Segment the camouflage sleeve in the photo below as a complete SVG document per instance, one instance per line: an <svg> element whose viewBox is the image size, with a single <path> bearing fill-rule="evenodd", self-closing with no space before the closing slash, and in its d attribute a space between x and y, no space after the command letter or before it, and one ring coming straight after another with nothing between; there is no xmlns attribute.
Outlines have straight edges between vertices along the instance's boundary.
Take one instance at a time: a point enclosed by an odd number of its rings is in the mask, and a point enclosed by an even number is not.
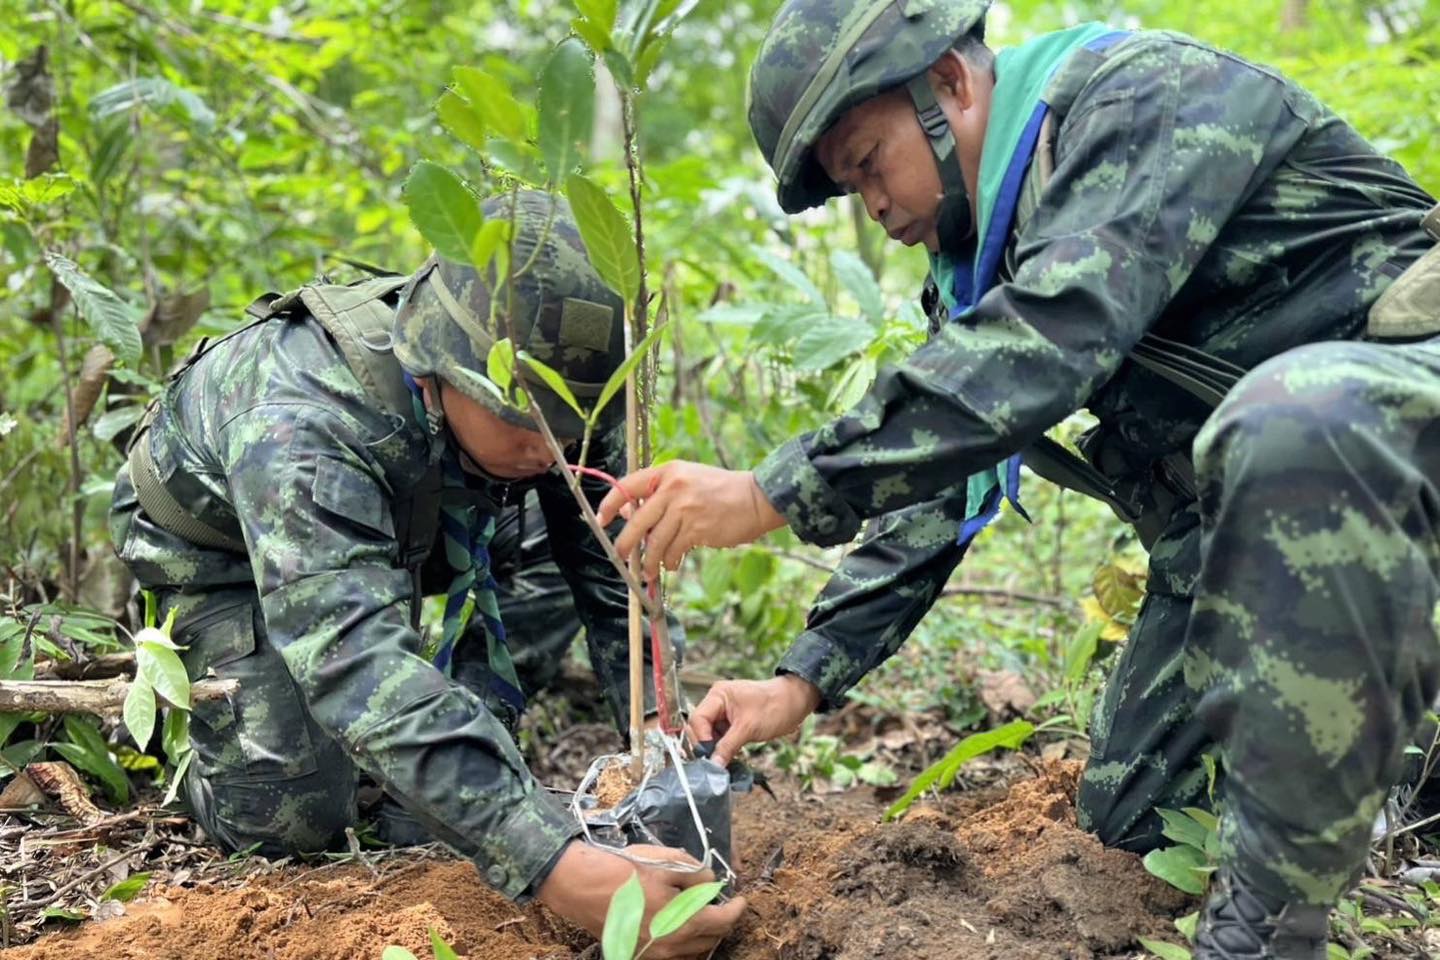
<svg viewBox="0 0 1440 960"><path fill-rule="evenodd" d="M390 488L361 427L313 406L268 405L233 419L222 434L223 464L249 551L269 637L283 657L316 722L434 834L471 855L484 878L505 895L518 898L531 890L577 829L567 811L536 785L508 732L472 692L451 680L418 654L420 638L409 624L411 585L408 572L399 568Z"/></svg>
<svg viewBox="0 0 1440 960"><path fill-rule="evenodd" d="M934 603L965 551L957 543L957 531L965 515L965 484L944 491L940 497L873 519L863 542L846 556L810 610L807 626L777 666L777 673L792 673L816 685L822 693L821 710L840 707L848 690L870 671L896 652Z"/></svg>
<svg viewBox="0 0 1440 960"><path fill-rule="evenodd" d="M969 317L949 324L904 362L882 371L868 394L854 409L815 432L783 444L756 469L759 486L803 540L826 545L849 541L865 518L930 498L955 478L988 468L1018 451L1079 407L1118 370L1129 352L1204 257L1219 229L1305 130L1282 80L1210 50L1162 40L1126 43L1081 90L1057 135L1056 171L1036 214L1017 241L1014 281L993 287Z"/></svg>
<svg viewBox="0 0 1440 960"><path fill-rule="evenodd" d="M537 489L549 534L552 554L575 599L575 608L585 631L590 660L620 730L628 730L629 714L628 590L588 526L563 478L547 476ZM624 473L625 449L619 430L596 437L588 464L618 477ZM609 489L603 481L585 477L580 483L593 507L597 505ZM654 709L653 677L647 666L645 674L646 713ZM610 531L613 537L624 524L618 520ZM648 641L645 646L647 665L650 661Z"/></svg>

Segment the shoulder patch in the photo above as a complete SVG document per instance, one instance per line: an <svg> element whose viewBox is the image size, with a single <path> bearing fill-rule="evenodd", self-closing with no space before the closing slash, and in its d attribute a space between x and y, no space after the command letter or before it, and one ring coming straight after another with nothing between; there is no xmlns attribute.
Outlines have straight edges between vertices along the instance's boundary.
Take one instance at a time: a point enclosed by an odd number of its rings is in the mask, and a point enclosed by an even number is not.
<svg viewBox="0 0 1440 960"><path fill-rule="evenodd" d="M615 317L613 309L605 304L574 298L565 298L563 301L559 334L559 343L565 347L580 347L599 352L608 350Z"/></svg>

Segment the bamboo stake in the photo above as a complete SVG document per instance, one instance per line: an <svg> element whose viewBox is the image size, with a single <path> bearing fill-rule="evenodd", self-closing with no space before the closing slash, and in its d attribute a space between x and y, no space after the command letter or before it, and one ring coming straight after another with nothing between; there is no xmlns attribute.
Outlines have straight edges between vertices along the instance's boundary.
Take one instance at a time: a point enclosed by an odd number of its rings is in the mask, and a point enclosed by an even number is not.
<svg viewBox="0 0 1440 960"><path fill-rule="evenodd" d="M644 774L644 640L641 612L641 596L633 588L628 595L628 625L631 771L633 781L638 784ZM639 403L636 372L632 369L626 379L626 472L632 474L639 468L640 460L639 438ZM627 312L624 331L626 358L630 355L636 343ZM640 582L640 551L636 550L631 556L629 564L630 573L635 581Z"/></svg>

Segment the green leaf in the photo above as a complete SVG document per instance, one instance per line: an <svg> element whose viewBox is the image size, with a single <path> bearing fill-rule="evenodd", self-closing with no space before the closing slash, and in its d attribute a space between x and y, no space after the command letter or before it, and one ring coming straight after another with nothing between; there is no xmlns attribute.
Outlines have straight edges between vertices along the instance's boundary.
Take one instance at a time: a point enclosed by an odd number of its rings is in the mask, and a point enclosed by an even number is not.
<svg viewBox="0 0 1440 960"><path fill-rule="evenodd" d="M607 33L613 29L618 7L618 0L576 0L575 5L578 10L585 19Z"/></svg>
<svg viewBox="0 0 1440 960"><path fill-rule="evenodd" d="M105 790L106 795L113 803L122 804L129 800L129 783L125 773L116 761L110 757L108 746L92 722L74 715L67 715L64 719L64 727L71 741L53 743L51 747L77 767L97 778Z"/></svg>
<svg viewBox="0 0 1440 960"><path fill-rule="evenodd" d="M795 265L758 246L752 246L752 251L760 262L804 296L807 301L816 305L824 305L824 299L819 290L811 280Z"/></svg>
<svg viewBox="0 0 1440 960"><path fill-rule="evenodd" d="M1186 948L1166 942L1153 940L1141 937L1137 940L1143 947L1161 960L1191 960L1191 952Z"/></svg>
<svg viewBox="0 0 1440 960"><path fill-rule="evenodd" d="M666 325L658 325L650 331L622 362L612 374L602 389L590 416L591 423L596 421L609 402L623 386L631 371L636 367L665 328Z"/></svg>
<svg viewBox="0 0 1440 960"><path fill-rule="evenodd" d="M953 781L963 764L976 757L1000 748L1017 749L1034 733L1034 725L1026 721L1014 721L1004 726L965 737L942 758L920 774L903 795L884 813L885 820L892 820L904 813L924 791L933 784L946 789Z"/></svg>
<svg viewBox="0 0 1440 960"><path fill-rule="evenodd" d="M1186 807L1181 811L1196 821L1208 832L1215 832L1218 828L1218 816L1212 812L1198 807Z"/></svg>
<svg viewBox="0 0 1440 960"><path fill-rule="evenodd" d="M488 378L503 395L510 390L515 369L515 354L512 342L506 337L494 342L486 357L486 373Z"/></svg>
<svg viewBox="0 0 1440 960"><path fill-rule="evenodd" d="M165 714L162 732L162 749L172 762L178 763L180 757L190 749L189 733L190 715L189 710L173 709Z"/></svg>
<svg viewBox="0 0 1440 960"><path fill-rule="evenodd" d="M724 886L723 882L716 881L694 885L682 891L654 915L650 923L649 934L652 940L658 940L677 932L692 918L719 895Z"/></svg>
<svg viewBox="0 0 1440 960"><path fill-rule="evenodd" d="M44 256L46 264L58 280L70 292L77 310L101 341L111 348L121 359L132 362L139 358L142 347L137 311L113 291L93 279L70 260L54 252L47 251Z"/></svg>
<svg viewBox="0 0 1440 960"><path fill-rule="evenodd" d="M436 113L444 127L456 138L478 151L484 151L486 147L487 130L480 116L467 101L452 91L447 91L440 98L436 105Z"/></svg>
<svg viewBox="0 0 1440 960"><path fill-rule="evenodd" d="M404 192L411 219L426 241L447 259L462 263L469 261L475 239L484 222L479 203L474 195L453 172L441 165L423 160L414 165L406 182Z"/></svg>
<svg viewBox="0 0 1440 960"><path fill-rule="evenodd" d="M877 325L885 320L885 305L882 292L870 269L857 254L846 250L836 250L831 257L831 265L837 277L856 300L865 316Z"/></svg>
<svg viewBox="0 0 1440 960"><path fill-rule="evenodd" d="M497 254L506 251L510 240L512 223L508 220L494 219L486 221L476 235L470 253L470 262L477 271L485 275ZM496 276L505 274L505 268L503 264L496 269Z"/></svg>
<svg viewBox="0 0 1440 960"><path fill-rule="evenodd" d="M435 929L431 926L428 930L432 951L433 960L458 960L458 956L452 947L443 940Z"/></svg>
<svg viewBox="0 0 1440 960"><path fill-rule="evenodd" d="M539 144L549 175L549 183L556 184L571 173L580 162L582 144L588 144L593 131L595 91L592 57L582 43L572 38L557 45L542 74L539 96Z"/></svg>
<svg viewBox="0 0 1440 960"><path fill-rule="evenodd" d="M139 749L144 750L154 732L156 717L156 702L152 685L142 676L137 676L129 688L123 706L123 717L126 727Z"/></svg>
<svg viewBox="0 0 1440 960"><path fill-rule="evenodd" d="M472 384L488 392L502 402L508 403L506 396L492 381L476 372L464 367L457 367L456 372Z"/></svg>
<svg viewBox="0 0 1440 960"><path fill-rule="evenodd" d="M1208 868L1203 853L1194 847L1182 845L1159 850L1153 850L1144 856L1143 863L1149 872L1184 892L1200 896L1205 891Z"/></svg>
<svg viewBox="0 0 1440 960"><path fill-rule="evenodd" d="M1186 814L1170 809L1156 808L1163 822L1162 835L1178 843L1187 845L1203 852L1207 841L1208 832L1205 827Z"/></svg>
<svg viewBox="0 0 1440 960"><path fill-rule="evenodd" d="M139 872L113 885L103 892L99 898L101 901L112 900L124 903L132 900L144 890L151 876L151 872Z"/></svg>
<svg viewBox="0 0 1440 960"><path fill-rule="evenodd" d="M414 954L405 948L398 946L392 945L387 947L382 951L381 960L417 960Z"/></svg>
<svg viewBox="0 0 1440 960"><path fill-rule="evenodd" d="M174 802L184 782L186 774L195 754L193 750L186 750L181 757L171 778L170 784L162 801L162 806L168 806Z"/></svg>
<svg viewBox="0 0 1440 960"><path fill-rule="evenodd" d="M865 762L860 765L856 771L858 779L872 786L887 787L894 785L898 780L898 776L890 767L874 762Z"/></svg>
<svg viewBox="0 0 1440 960"><path fill-rule="evenodd" d="M796 370L821 370L868 346L875 338L875 331L866 321L856 318L846 318L826 316L809 325L793 346L793 363Z"/></svg>
<svg viewBox="0 0 1440 960"><path fill-rule="evenodd" d="M639 262L630 225L603 190L583 176L571 175L566 182L566 192L590 260L602 280L628 303L637 296L639 284Z"/></svg>
<svg viewBox="0 0 1440 960"><path fill-rule="evenodd" d="M532 370L540 377L542 381L580 417L582 421L586 419L586 415L572 391L561 374L524 351L520 351L517 356Z"/></svg>
<svg viewBox="0 0 1440 960"><path fill-rule="evenodd" d="M1185 937L1188 942L1193 942L1196 934L1196 930L1198 925L1199 915L1198 911L1192 911L1192 912L1174 921L1176 929Z"/></svg>
<svg viewBox="0 0 1440 960"><path fill-rule="evenodd" d="M758 303L745 303L739 304L723 303L709 308L695 317L695 322L748 327L753 326L765 316L767 305Z"/></svg>
<svg viewBox="0 0 1440 960"><path fill-rule="evenodd" d="M528 139L529 131L525 110L515 98L505 82L484 71L469 67L456 67L453 73L455 83L487 130L513 142L520 143Z"/></svg>
<svg viewBox="0 0 1440 960"><path fill-rule="evenodd" d="M775 557L766 549L751 549L744 554L734 572L734 586L744 595L751 595L760 591L773 574L776 567Z"/></svg>
<svg viewBox="0 0 1440 960"><path fill-rule="evenodd" d="M827 396L826 407L835 410L847 410L854 406L864 396L875 376L877 368L877 361L875 357L867 354L857 358L844 370Z"/></svg>
<svg viewBox="0 0 1440 960"><path fill-rule="evenodd" d="M199 96L161 77L142 77L115 85L99 93L90 101L89 108L93 119L100 121L112 116L128 113L140 105L145 105L168 114L179 120L187 120L203 131L213 130L217 116Z"/></svg>
<svg viewBox="0 0 1440 960"><path fill-rule="evenodd" d="M187 711L190 707L190 684L185 667L175 651L153 641L142 641L136 645L137 673L149 681L155 692L171 705Z"/></svg>
<svg viewBox="0 0 1440 960"><path fill-rule="evenodd" d="M64 908L54 907L49 907L44 910L42 914L43 918L48 919L57 919L67 921L82 921L87 919L87 915L81 912Z"/></svg>
<svg viewBox="0 0 1440 960"><path fill-rule="evenodd" d="M633 960L645 907L645 897L637 873L632 872L630 878L614 892L607 913L601 940L603 960Z"/></svg>
<svg viewBox="0 0 1440 960"><path fill-rule="evenodd" d="M607 53L610 49L610 36L592 22L580 17L572 19L570 25L573 31L584 40L589 47L597 53Z"/></svg>
<svg viewBox="0 0 1440 960"><path fill-rule="evenodd" d="M144 415L145 407L141 404L127 404L108 411L96 420L91 429L92 434L98 439L107 443L124 430L133 425Z"/></svg>
<svg viewBox="0 0 1440 960"><path fill-rule="evenodd" d="M1103 623L1091 623L1083 626L1077 631L1067 647L1065 661L1065 677L1072 685L1081 682L1087 673L1097 651Z"/></svg>

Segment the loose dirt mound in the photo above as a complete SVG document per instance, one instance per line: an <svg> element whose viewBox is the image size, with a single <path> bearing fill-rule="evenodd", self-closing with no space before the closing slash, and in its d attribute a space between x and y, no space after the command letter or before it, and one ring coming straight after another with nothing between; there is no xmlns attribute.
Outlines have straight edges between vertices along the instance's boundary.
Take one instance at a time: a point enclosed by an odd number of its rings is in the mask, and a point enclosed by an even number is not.
<svg viewBox="0 0 1440 960"><path fill-rule="evenodd" d="M718 957L742 960L898 960L943 956L989 960L1077 960L1132 954L1135 936L1172 937L1171 918L1188 908L1187 899L1145 873L1135 856L1104 849L1073 825L1074 765L1056 765L1043 777L984 795L953 795L937 806L923 806L898 824L878 824L876 804L856 796L777 802L761 794L744 798L738 806L735 829L751 912ZM429 956L427 929L433 927L463 955L486 960L558 960L586 955L591 939L538 907L519 909L490 893L467 862L395 863L378 879L357 865L258 878L243 888L173 890L127 908L127 914L7 952L15 960L64 960L93 956L116 960L376 960L387 944L403 944L421 957Z"/></svg>

